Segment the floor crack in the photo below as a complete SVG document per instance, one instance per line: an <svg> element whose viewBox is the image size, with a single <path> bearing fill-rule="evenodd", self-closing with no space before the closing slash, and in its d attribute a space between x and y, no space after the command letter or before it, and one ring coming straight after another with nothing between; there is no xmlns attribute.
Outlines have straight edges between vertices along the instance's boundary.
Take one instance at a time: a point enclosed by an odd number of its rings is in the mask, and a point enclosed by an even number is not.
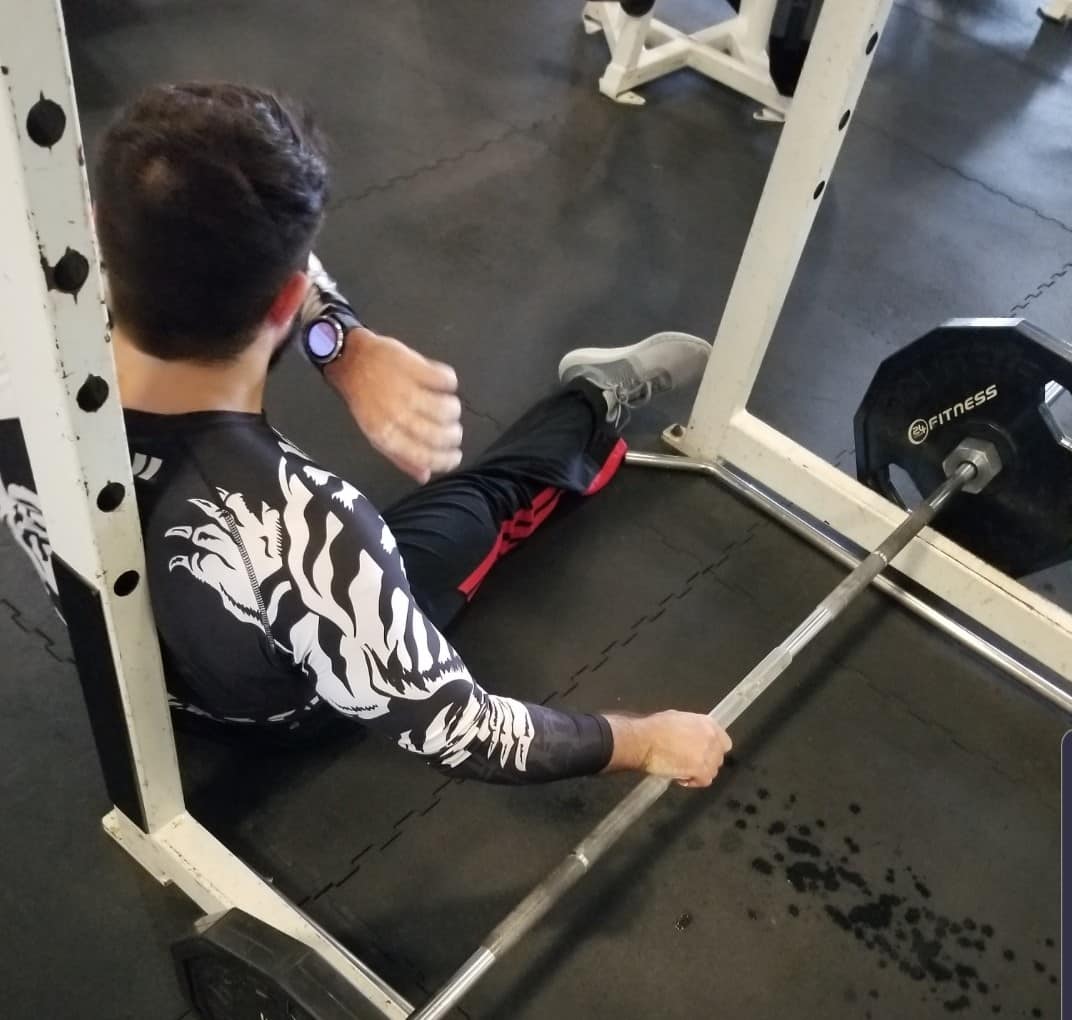
<svg viewBox="0 0 1072 1020"><path fill-rule="evenodd" d="M558 120L560 116L558 113L523 124L508 124L505 129L477 144L443 156L404 172L393 175L381 181L376 182L353 194L340 196L330 207L331 211L362 202L373 194L387 192L399 184L411 181L448 165L461 162L479 154L514 137L532 132L546 124Z"/></svg>
<svg viewBox="0 0 1072 1020"><path fill-rule="evenodd" d="M916 145L907 139L870 120L860 120L863 126L883 136L931 162L935 165L954 174L962 179L979 187L991 194L1004 200L1010 204L1058 227L1066 233L1072 234L1072 226L1016 198L959 168L955 165L944 161Z"/></svg>
<svg viewBox="0 0 1072 1020"><path fill-rule="evenodd" d="M912 718L926 726L937 730L946 736L952 744L968 755L982 760L996 773L1006 780L1020 787L1026 782L1025 777L1010 774L985 752L979 748L970 746L962 742L949 727L935 719L922 715L903 695L879 685L864 673L841 660L834 659L836 666L859 678L868 688L881 697L898 705Z"/></svg>
<svg viewBox="0 0 1072 1020"><path fill-rule="evenodd" d="M470 401L463 396L459 396L463 408L476 417L489 422L498 428L500 432L504 430L505 426L495 417L474 407Z"/></svg>
<svg viewBox="0 0 1072 1020"><path fill-rule="evenodd" d="M705 561L695 553L687 549L677 546L670 542L661 530L646 520L642 520L637 522L640 527L653 533L668 550L689 557L693 562L703 565Z"/></svg>

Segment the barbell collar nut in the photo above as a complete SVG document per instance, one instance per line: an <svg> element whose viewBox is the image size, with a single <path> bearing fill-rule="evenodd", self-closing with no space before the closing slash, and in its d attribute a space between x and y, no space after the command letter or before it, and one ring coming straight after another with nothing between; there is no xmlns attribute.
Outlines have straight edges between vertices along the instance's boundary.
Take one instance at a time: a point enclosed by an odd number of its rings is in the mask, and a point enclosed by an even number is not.
<svg viewBox="0 0 1072 1020"><path fill-rule="evenodd" d="M970 437L961 441L943 461L943 469L946 477L951 477L961 465L966 463L973 467L975 474L963 487L962 492L973 494L983 491L1000 472L1003 466L997 447L991 441Z"/></svg>

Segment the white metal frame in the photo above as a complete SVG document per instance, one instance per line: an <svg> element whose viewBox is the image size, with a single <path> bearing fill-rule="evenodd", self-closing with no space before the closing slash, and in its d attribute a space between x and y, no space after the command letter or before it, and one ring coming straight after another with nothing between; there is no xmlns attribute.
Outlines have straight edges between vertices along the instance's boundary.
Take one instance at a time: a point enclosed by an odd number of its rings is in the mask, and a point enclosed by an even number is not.
<svg viewBox="0 0 1072 1020"><path fill-rule="evenodd" d="M103 603L130 745L143 827L115 808L103 820L108 833L162 883L174 882L208 914L236 906L307 944L333 965L383 1016L398 1020L412 1013L410 1005L213 837L185 810L157 640L145 582L122 598L113 591L115 580L130 569L145 577L144 554L106 321L73 88L58 0L0 0L0 62L4 87L0 89L0 237L5 239L0 294L6 321L5 345L14 391L54 554L97 590ZM64 134L50 149L34 144L27 131L27 114L42 97L57 104L67 119ZM89 260L89 277L75 296L50 289L41 262L54 266L69 248ZM78 406L77 392L90 374L106 381L110 394L100 409L89 413ZM107 482L121 482L127 495L117 510L107 513L97 508L96 495Z"/></svg>
<svg viewBox="0 0 1072 1020"><path fill-rule="evenodd" d="M714 350L683 437L669 437L678 450L700 459L726 461L861 547L872 548L905 516L901 510L747 411L747 403L862 88L878 38L888 16L892 0L827 0L767 179L717 333ZM897 561L900 571L1062 677L1072 677L1072 615L993 568L943 536L928 530Z"/></svg>
<svg viewBox="0 0 1072 1020"><path fill-rule="evenodd" d="M762 106L761 119L781 120L789 109L790 100L779 93L771 76L768 54L768 41L778 0L741 0L739 14L691 34L687 34L655 18L653 12L637 17L628 16L617 2L587 2L583 14L586 30L591 34L603 31L612 57L599 83L601 92L616 101L632 105L643 105L644 99L633 89L673 72L688 67L753 99Z"/></svg>
<svg viewBox="0 0 1072 1020"><path fill-rule="evenodd" d="M1072 21L1072 0L1050 0L1038 9L1041 16L1049 20L1060 22Z"/></svg>

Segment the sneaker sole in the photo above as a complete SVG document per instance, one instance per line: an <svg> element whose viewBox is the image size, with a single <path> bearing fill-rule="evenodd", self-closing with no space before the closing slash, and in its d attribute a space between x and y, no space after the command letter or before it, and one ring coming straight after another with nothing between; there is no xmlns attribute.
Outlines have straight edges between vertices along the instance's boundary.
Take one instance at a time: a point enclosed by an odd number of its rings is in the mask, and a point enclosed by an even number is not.
<svg viewBox="0 0 1072 1020"><path fill-rule="evenodd" d="M685 342L709 355L713 346L703 339L689 334L673 332L660 332L631 345L614 348L584 348L573 350L563 357L558 367L558 375L561 382L569 370L581 365L600 365L621 359L642 350L668 343L680 344Z"/></svg>

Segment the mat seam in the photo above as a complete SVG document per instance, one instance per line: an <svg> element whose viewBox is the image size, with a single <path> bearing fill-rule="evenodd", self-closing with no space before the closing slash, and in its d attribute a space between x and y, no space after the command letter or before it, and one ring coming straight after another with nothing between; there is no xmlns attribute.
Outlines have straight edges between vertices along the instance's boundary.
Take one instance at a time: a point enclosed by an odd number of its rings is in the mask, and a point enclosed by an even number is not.
<svg viewBox="0 0 1072 1020"><path fill-rule="evenodd" d="M1016 785L1023 785L1024 777L1015 776L1007 772L982 750L963 743L950 728L937 720L922 715L906 700L896 692L878 684L866 674L842 659L836 657L831 660L836 667L858 678L871 690L884 699L896 703L911 717L926 726L938 730L955 746L970 757L981 759L996 773L1007 781Z"/></svg>
<svg viewBox="0 0 1072 1020"><path fill-rule="evenodd" d="M54 638L38 626L31 626L25 619L20 609L6 597L0 597L0 606L7 610L11 622L26 634L36 638L39 645L58 662L69 665L75 665L75 659L70 655L61 655L57 650L57 644Z"/></svg>
<svg viewBox="0 0 1072 1020"><path fill-rule="evenodd" d="M556 113L522 124L509 123L505 129L477 144L443 156L405 172L395 174L376 182L353 194L342 196L328 207L332 212L347 206L359 204L373 194L387 192L399 184L409 182L449 165L461 162L468 158L479 154L512 138L532 132L544 125L559 120L562 115Z"/></svg>
<svg viewBox="0 0 1072 1020"><path fill-rule="evenodd" d="M732 553L750 542L759 528L768 526L768 522L761 519L749 526L743 537L721 548L718 558L690 574L683 585L659 601L655 610L641 617L630 626L629 633L612 641L592 660L579 666L569 677L570 685L563 691L553 691L544 697L544 704L557 695L562 701L578 688L584 675L597 672L608 662L615 650L623 648L634 639L638 631L656 621L665 614L669 602L687 597L701 578L710 575L727 561ZM400 840L404 833L415 824L415 820L428 814L439 805L448 787L462 785L470 780L448 778L434 791L430 802L403 812L392 826L393 832L381 845L370 844L350 861L352 867L338 880L328 882L306 899L319 900L332 889L341 888L360 871L366 854L383 853ZM713 577L716 582L738 593L738 589L728 585L721 578Z"/></svg>
<svg viewBox="0 0 1072 1020"><path fill-rule="evenodd" d="M1072 234L1072 225L1041 211L1035 207L1016 198L980 179L926 151L905 138L884 128L876 122L862 118L858 122L864 127L873 131L931 162L940 168L948 171L965 181L974 184L989 193L1004 200L1015 207L1032 214L1043 221L1051 223L1067 233Z"/></svg>
<svg viewBox="0 0 1072 1020"><path fill-rule="evenodd" d="M1047 290L1056 285L1059 280L1068 275L1072 268L1072 261L1067 261L1036 288L1030 292L1019 302L1010 309L1010 317L1019 312L1024 311Z"/></svg>

